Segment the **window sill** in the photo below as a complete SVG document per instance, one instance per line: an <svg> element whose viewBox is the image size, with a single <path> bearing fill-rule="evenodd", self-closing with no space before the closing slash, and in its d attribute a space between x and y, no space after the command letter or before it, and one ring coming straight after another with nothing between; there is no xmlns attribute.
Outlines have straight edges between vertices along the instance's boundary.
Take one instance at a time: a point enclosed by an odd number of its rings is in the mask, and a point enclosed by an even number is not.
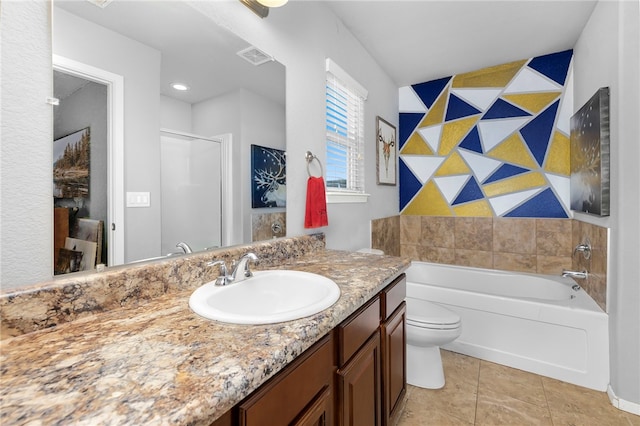
<svg viewBox="0 0 640 426"><path fill-rule="evenodd" d="M328 204L351 203L366 203L370 194L363 193L341 192L326 192L326 200Z"/></svg>

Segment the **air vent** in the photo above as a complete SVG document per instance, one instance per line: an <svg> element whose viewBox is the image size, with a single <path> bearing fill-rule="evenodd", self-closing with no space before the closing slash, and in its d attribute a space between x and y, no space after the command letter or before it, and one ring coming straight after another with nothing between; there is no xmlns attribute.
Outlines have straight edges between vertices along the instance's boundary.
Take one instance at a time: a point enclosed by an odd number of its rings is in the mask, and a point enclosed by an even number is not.
<svg viewBox="0 0 640 426"><path fill-rule="evenodd" d="M86 0L93 4L101 8L104 8L108 6L113 0Z"/></svg>
<svg viewBox="0 0 640 426"><path fill-rule="evenodd" d="M256 66L269 62L274 61L274 58L254 46L251 46L236 53L250 63Z"/></svg>

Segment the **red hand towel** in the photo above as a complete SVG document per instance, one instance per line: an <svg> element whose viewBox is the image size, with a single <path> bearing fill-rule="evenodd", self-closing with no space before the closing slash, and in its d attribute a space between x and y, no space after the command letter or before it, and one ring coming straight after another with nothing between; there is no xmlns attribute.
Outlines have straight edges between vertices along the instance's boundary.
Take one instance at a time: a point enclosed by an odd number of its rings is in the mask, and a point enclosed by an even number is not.
<svg viewBox="0 0 640 426"><path fill-rule="evenodd" d="M323 177L309 177L307 185L306 211L304 228L313 228L327 226L328 222L326 205L325 186Z"/></svg>

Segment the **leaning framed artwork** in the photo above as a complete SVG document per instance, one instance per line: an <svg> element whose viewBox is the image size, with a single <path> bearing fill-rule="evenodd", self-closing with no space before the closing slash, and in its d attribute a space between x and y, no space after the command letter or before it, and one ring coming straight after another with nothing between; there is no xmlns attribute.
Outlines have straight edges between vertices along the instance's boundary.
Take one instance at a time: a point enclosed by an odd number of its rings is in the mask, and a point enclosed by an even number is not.
<svg viewBox="0 0 640 426"><path fill-rule="evenodd" d="M602 87L570 118L570 206L572 210L607 217L610 213L610 136L609 113L609 87Z"/></svg>
<svg viewBox="0 0 640 426"><path fill-rule="evenodd" d="M251 145L251 167L252 171L251 182L251 190L252 208L275 207L286 207L286 155L285 151L256 145Z"/></svg>
<svg viewBox="0 0 640 426"><path fill-rule="evenodd" d="M376 119L376 160L377 184L382 185L396 185L397 145L396 127L389 123L389 122L378 116Z"/></svg>

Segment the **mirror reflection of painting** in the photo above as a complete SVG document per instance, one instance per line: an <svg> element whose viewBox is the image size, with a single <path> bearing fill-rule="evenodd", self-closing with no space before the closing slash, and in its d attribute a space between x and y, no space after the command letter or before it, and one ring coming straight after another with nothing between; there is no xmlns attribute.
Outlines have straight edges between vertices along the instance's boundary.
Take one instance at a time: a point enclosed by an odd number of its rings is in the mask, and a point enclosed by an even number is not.
<svg viewBox="0 0 640 426"><path fill-rule="evenodd" d="M53 190L54 198L88 198L89 194L90 162L90 128L84 129L53 141Z"/></svg>
<svg viewBox="0 0 640 426"><path fill-rule="evenodd" d="M252 175L251 183L252 197L252 208L271 207L286 207L286 155L285 151L256 145L251 145L251 153Z"/></svg>
<svg viewBox="0 0 640 426"><path fill-rule="evenodd" d="M592 98L571 117L571 134L570 138L571 148L571 175L570 180L571 210L604 216L609 215L609 175L610 171L609 154L609 88L601 88Z"/></svg>

